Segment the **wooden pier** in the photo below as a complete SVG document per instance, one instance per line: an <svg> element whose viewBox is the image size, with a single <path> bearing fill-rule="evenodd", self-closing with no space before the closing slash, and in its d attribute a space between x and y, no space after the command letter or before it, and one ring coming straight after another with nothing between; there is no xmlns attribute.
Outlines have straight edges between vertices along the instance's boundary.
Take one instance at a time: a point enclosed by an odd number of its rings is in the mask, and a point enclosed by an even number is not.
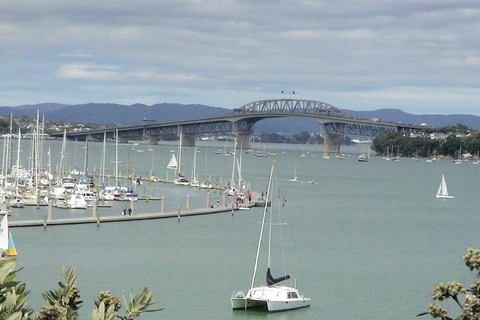
<svg viewBox="0 0 480 320"><path fill-rule="evenodd" d="M183 209L163 213L159 212L151 213L135 213L130 216L128 215L109 215L94 217L61 218L57 219L31 220L25 220L19 221L9 220L9 228L24 227L41 227L65 225L86 224L98 224L116 222L139 221L146 220L172 218L177 218L202 215L223 213L239 211L245 211L230 203L231 204L213 205L209 208L200 208L187 210ZM241 206L250 208L255 206L255 202L253 200L251 203ZM258 198L258 193L253 193L256 197L254 198Z"/></svg>

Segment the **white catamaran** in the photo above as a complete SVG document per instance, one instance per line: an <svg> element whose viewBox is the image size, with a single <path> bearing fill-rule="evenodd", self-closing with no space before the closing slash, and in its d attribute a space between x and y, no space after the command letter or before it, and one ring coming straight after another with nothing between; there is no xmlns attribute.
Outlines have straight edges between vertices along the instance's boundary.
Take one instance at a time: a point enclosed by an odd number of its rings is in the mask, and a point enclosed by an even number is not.
<svg viewBox="0 0 480 320"><path fill-rule="evenodd" d="M276 284L282 281L290 279L289 275L277 278L273 278L270 269L270 258L272 235L272 208L270 211L269 221L268 262L266 276L266 280L267 284L263 286L254 286L255 279L257 270L267 211L271 207L265 206L261 226L252 281L251 286L247 293L241 292L234 292L231 298L231 305L234 310L238 309L265 308L270 312L276 312L297 309L310 306L311 299L301 295L296 287L283 286ZM270 175L266 197L267 200L273 200L271 193L272 178L274 170L274 165L273 163Z"/></svg>

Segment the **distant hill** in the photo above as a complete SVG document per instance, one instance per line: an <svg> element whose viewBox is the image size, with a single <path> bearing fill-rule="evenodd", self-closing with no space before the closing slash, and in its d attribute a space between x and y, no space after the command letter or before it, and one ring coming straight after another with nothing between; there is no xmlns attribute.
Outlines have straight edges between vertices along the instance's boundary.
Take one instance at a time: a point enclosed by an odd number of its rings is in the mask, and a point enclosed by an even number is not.
<svg viewBox="0 0 480 320"><path fill-rule="evenodd" d="M429 126L438 127L454 126L458 124L464 125L472 129L480 130L480 116L461 114L442 115L436 114L426 114L418 115L407 113L397 109L378 109L380 110L368 111L363 111L343 110L353 116L366 119L377 118L384 121L401 122L408 124L415 124L428 123Z"/></svg>
<svg viewBox="0 0 480 320"><path fill-rule="evenodd" d="M230 114L232 110L224 108L195 104L188 105L171 103L154 104L150 106L142 104L126 105L102 103L92 103L77 105L69 105L53 103L44 103L33 105L25 105L13 107L0 107L0 116L7 116L13 113L16 116L24 116L35 118L38 110L49 120L60 120L68 122L89 123L124 126L142 124L144 119L163 121L173 121L204 118ZM458 114L450 115L415 115L396 109L379 109L381 110L365 111L343 110L352 116L365 119L378 118L382 120L410 124L428 123L429 126L439 127L454 126L460 123L476 130L480 130L480 116ZM290 133L306 131L311 132L319 132L319 126L314 120L295 118L282 118L280 119L266 119L256 124L254 128L255 132L279 132Z"/></svg>
<svg viewBox="0 0 480 320"><path fill-rule="evenodd" d="M24 115L32 118L36 117L37 110L45 114L45 117L51 120L58 120L82 123L90 123L110 125L135 125L142 124L144 119L163 121L171 121L193 119L225 115L232 111L228 109L218 108L202 105L187 105L166 103L149 106L142 104L129 105L92 103L79 105L65 105L47 103L35 105L27 105L16 107L0 107L0 116L8 115L13 112L15 116L19 116Z"/></svg>

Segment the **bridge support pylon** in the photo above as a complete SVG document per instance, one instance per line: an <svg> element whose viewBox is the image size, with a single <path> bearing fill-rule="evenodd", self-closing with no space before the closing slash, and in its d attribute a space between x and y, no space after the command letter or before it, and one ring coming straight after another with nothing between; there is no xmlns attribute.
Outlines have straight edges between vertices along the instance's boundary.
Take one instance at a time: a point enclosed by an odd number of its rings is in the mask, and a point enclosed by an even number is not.
<svg viewBox="0 0 480 320"><path fill-rule="evenodd" d="M250 131L246 132L242 131L239 131L235 133L236 141L236 148L240 148L246 149L250 148L251 133Z"/></svg>
<svg viewBox="0 0 480 320"><path fill-rule="evenodd" d="M128 144L128 138L120 136L118 138L118 142L121 143Z"/></svg>
<svg viewBox="0 0 480 320"><path fill-rule="evenodd" d="M157 145L159 140L159 137L157 136L149 136L147 137L148 141L148 144L151 145Z"/></svg>
<svg viewBox="0 0 480 320"><path fill-rule="evenodd" d="M340 151L340 143L343 137L343 136L338 134L322 133L321 135L324 140L324 153L339 153Z"/></svg>
<svg viewBox="0 0 480 320"><path fill-rule="evenodd" d="M182 146L193 147L195 146L195 134L187 134L183 133L182 138Z"/></svg>

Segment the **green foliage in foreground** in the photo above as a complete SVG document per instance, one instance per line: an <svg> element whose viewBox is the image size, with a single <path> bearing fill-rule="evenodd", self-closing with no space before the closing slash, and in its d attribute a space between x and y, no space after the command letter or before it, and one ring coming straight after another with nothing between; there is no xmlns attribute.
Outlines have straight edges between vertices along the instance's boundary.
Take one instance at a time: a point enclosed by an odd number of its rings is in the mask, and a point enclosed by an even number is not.
<svg viewBox="0 0 480 320"><path fill-rule="evenodd" d="M439 283L435 288L432 294L432 298L437 301L454 300L459 307L462 313L461 315L455 318L455 320L476 320L480 319L480 281L474 282L471 284L470 289L466 289L463 284L455 281L447 283ZM463 258L467 267L472 271L477 272L477 278L480 278L480 250L471 248L468 248L466 254ZM440 306L437 302L433 302L427 307L427 311L416 316L420 316L429 315L436 319L449 320L453 320L453 318L449 317L449 310ZM460 295L464 297L462 302Z"/></svg>
<svg viewBox="0 0 480 320"><path fill-rule="evenodd" d="M4 260L0 262L0 320L75 320L80 318L78 312L82 304L80 300L80 292L76 285L76 281L78 277L74 267L67 269L63 266L61 268L61 274L64 282L58 282L59 288L55 290L51 290L44 293L45 305L36 313L31 309L27 307L28 297L29 291L25 290L26 285L15 280L18 271L14 271L16 263L14 260ZM95 307L92 313L91 320L112 320L116 319L127 320L131 320L135 319L145 312L155 312L163 309L150 309L153 303L154 294L145 287L141 293L136 295L132 292L130 295L130 303L123 297L126 308L125 316L118 315L121 305L120 300L108 292L100 292L98 299L94 301Z"/></svg>

